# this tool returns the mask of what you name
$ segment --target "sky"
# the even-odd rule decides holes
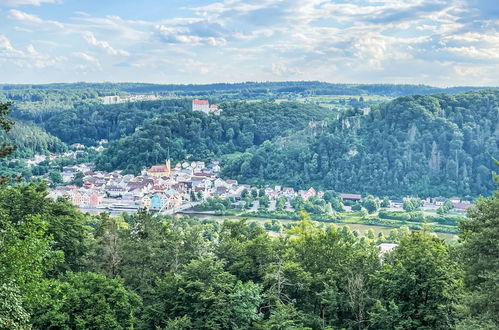
[[[216,0],[0,0],[0,83],[96,82],[207,83],[222,82],[315,80],[338,83],[393,83],[426,84],[443,87],[461,85],[499,86],[499,0]]]

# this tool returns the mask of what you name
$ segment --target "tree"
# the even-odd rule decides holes
[[[311,328],[304,327],[303,321],[304,315],[291,304],[286,304],[278,303],[276,308],[272,309],[271,315],[268,319],[256,325],[256,329],[269,330],[306,330]]]
[[[236,326],[240,328],[248,328],[250,323],[261,318],[258,308],[261,300],[259,286],[251,282],[243,283],[237,280],[235,276],[225,271],[221,262],[208,258],[203,260],[195,260],[188,264],[180,274],[168,274],[159,281],[153,296],[154,304],[147,317],[149,327],[161,327],[169,320],[186,315],[191,319],[193,328],[200,329],[210,329]]]
[[[258,191],[256,189],[252,189],[254,190],[251,190],[251,195],[255,200],[258,196]]]
[[[241,195],[241,199],[246,199],[248,197],[249,193],[247,189],[246,188],[242,190]]]
[[[6,118],[11,112],[10,105],[11,107],[12,103],[8,102],[6,103],[0,103],[0,129],[6,132],[10,131],[15,122],[12,121]],[[15,146],[4,143],[0,146],[0,159],[8,156],[12,154],[16,150]],[[4,184],[8,181],[8,177],[4,175],[0,175],[0,185]]]
[[[411,212],[420,210],[421,204],[421,200],[418,198],[413,198],[409,199],[405,199],[403,203],[403,209],[408,212]]]
[[[61,173],[58,171],[53,171],[49,174],[49,178],[54,186],[63,182],[63,179]]]
[[[477,201],[475,206],[468,211],[467,218],[459,222],[460,237],[463,242],[461,257],[465,273],[465,284],[470,293],[465,300],[466,314],[467,318],[466,323],[473,324],[469,328],[483,327],[487,329],[487,324],[499,327],[499,288],[497,284],[499,280],[499,234],[498,230],[499,226],[499,189],[491,198],[481,198]],[[499,176],[495,176],[498,183],[499,183]]]
[[[18,287],[13,284],[1,283],[0,286],[0,330],[19,329],[28,329],[30,316],[23,305],[23,300]]]
[[[450,210],[455,207],[454,206],[453,204],[450,200],[446,200],[442,206],[441,206],[437,209],[437,213],[441,215],[444,214],[449,213]]]
[[[394,329],[418,329],[422,328],[435,329],[448,329],[453,327],[458,318],[456,306],[460,299],[462,292],[462,285],[457,263],[450,256],[449,248],[444,241],[433,236],[424,231],[418,231],[402,238],[399,246],[387,256],[382,270],[376,272],[372,279],[372,283],[377,300],[375,305],[371,311],[371,323],[374,328],[382,328],[386,327]]]
[[[371,195],[370,195],[362,201],[362,206],[367,210],[369,214],[371,214],[375,212],[379,209],[380,205],[379,201]]]
[[[390,202],[389,197],[385,196],[385,198],[384,196],[380,206],[383,208],[386,208],[390,206]]]
[[[92,329],[129,329],[136,326],[138,312],[140,311],[142,302],[140,297],[128,290],[120,279],[109,279],[103,275],[92,273],[73,273],[69,272],[59,280],[53,280],[47,290],[48,298],[42,303],[34,307],[33,323],[36,328],[43,328]]]
[[[83,182],[84,174],[81,172],[77,172],[75,175],[75,176],[72,181],[72,184],[77,186],[79,187],[83,186]]]

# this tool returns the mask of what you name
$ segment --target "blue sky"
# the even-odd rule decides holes
[[[421,83],[440,86],[471,85],[499,86],[499,0],[219,0],[133,0],[0,0],[0,83],[36,83],[90,81],[128,81],[162,83],[200,83],[254,81],[312,80],[346,83]]]

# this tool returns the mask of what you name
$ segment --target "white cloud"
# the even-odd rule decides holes
[[[84,63],[80,63],[75,67],[79,70],[84,71],[89,71],[102,70],[102,67],[100,61],[96,58],[95,57],[83,52],[75,52],[74,51],[73,56],[84,61]]]
[[[131,55],[127,51],[113,48],[109,43],[105,41],[101,41],[97,40],[93,33],[88,31],[87,31],[83,33],[83,37],[89,44],[103,49],[110,55],[116,55],[127,56]]]
[[[35,15],[14,9],[9,11],[9,18],[31,25],[36,26],[43,29],[54,29],[52,28],[60,29],[64,29],[64,25],[60,22],[49,20],[44,20],[39,17]]]
[[[0,5],[12,7],[15,7],[25,5],[30,5],[39,6],[44,3],[60,3],[63,1],[61,0],[0,0]]]

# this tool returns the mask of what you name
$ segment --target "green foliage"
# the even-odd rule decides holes
[[[8,102],[6,103],[0,103],[0,126],[1,130],[0,133],[0,137],[5,136],[5,134],[9,132],[14,124],[15,123],[6,117],[13,111],[10,108],[12,103]],[[4,158],[11,154],[15,151],[15,146],[7,144],[2,138],[0,142],[2,142],[0,149],[0,158]]]
[[[378,199],[377,199],[371,195],[370,195],[366,197],[368,198],[363,199],[362,204],[362,205],[367,211],[367,212],[371,214],[376,212],[380,207],[380,203]]]
[[[54,201],[46,198],[47,193],[47,187],[42,184],[27,184],[14,187],[7,187],[0,189],[0,210],[6,221],[14,226],[30,225],[34,225],[38,222],[32,220],[26,223],[26,219],[44,219],[40,225],[43,229],[43,233],[49,237],[53,238],[53,249],[64,252],[64,263],[57,266],[57,271],[71,270],[76,271],[82,269],[84,261],[84,257],[88,249],[89,239],[88,241],[89,228],[85,225],[86,217],[74,206],[69,201],[65,199]]]
[[[403,209],[408,212],[419,211],[421,207],[421,200],[417,198],[411,198],[409,199],[405,199],[403,203]]]
[[[212,157],[244,151],[252,146],[259,145],[277,136],[281,136],[293,131],[304,129],[309,121],[325,119],[329,114],[325,109],[309,105],[294,103],[279,103],[261,102],[255,103],[232,102],[222,104],[223,111],[220,116],[209,115],[199,112],[187,111],[164,114],[146,122],[142,127],[131,135],[110,144],[108,148],[97,161],[98,168],[108,170],[119,168],[136,173],[143,167],[162,162],[170,155],[174,161],[184,160],[189,153],[195,159],[208,159]]]
[[[26,311],[23,306],[22,298],[18,289],[14,284],[0,283],[0,330],[21,329],[25,329],[29,328],[29,321],[30,315]]]
[[[59,279],[51,282],[46,293],[48,295],[44,302],[34,307],[34,327],[42,329],[54,328],[71,329],[128,329],[133,328],[137,321],[137,315],[141,308],[141,299],[136,294],[129,291],[124,285],[122,280],[116,279],[110,279],[100,274],[88,273],[68,273]]]
[[[396,196],[416,195],[421,197],[436,196],[474,196],[490,194],[495,188],[491,180],[491,172],[495,165],[491,155],[499,155],[499,149],[496,140],[498,130],[497,109],[499,105],[499,90],[485,90],[453,95],[405,96],[384,104],[373,106],[369,114],[365,115],[355,112],[343,112],[337,120],[330,121],[322,131],[311,134],[301,131],[284,138],[276,138],[271,142],[227,158],[223,167],[223,175],[254,184],[275,183],[302,188],[313,186],[337,191]]]
[[[0,133],[0,141],[4,141],[7,143],[16,145],[16,150],[12,155],[12,157],[28,158],[38,154],[45,155],[51,153],[62,153],[68,150],[67,146],[62,141],[46,132],[41,128],[32,124],[17,122],[8,133]]]
[[[375,289],[377,300],[371,313],[371,323],[374,328],[415,329],[448,329],[453,327],[457,318],[456,304],[460,301],[462,290],[462,282],[457,263],[451,259],[448,246],[441,240],[423,231],[419,231],[403,237],[398,247],[387,256],[382,269],[373,276],[372,283]]]
[[[187,315],[190,319],[193,327],[197,329],[230,328],[244,329],[248,328],[252,321],[260,319],[258,308],[261,299],[259,286],[250,282],[242,283],[233,275],[224,271],[222,263],[211,259],[191,261],[179,275],[169,275],[158,281],[158,287],[153,295],[156,302],[151,310],[155,312],[149,318],[149,327],[164,326],[163,321]]]
[[[499,222],[499,192],[498,190],[492,198],[480,198],[476,204],[468,213],[468,217],[458,223],[461,231],[460,236],[463,242],[460,256],[464,264],[465,276],[465,285],[469,289],[470,293],[465,301],[467,322],[473,324],[484,324],[483,329],[491,328],[485,324],[492,324],[496,327],[499,326],[499,303],[497,299],[499,295],[499,288],[497,284],[499,280],[499,261],[497,257],[499,254],[499,234],[498,230]]]
[[[178,112],[187,110],[190,106],[189,101],[185,100],[162,100],[156,101],[135,102],[109,105],[81,103],[76,105],[74,109],[58,113],[42,124],[48,132],[56,136],[66,143],[70,144],[78,142],[87,145],[95,145],[100,139],[115,140],[131,134],[145,121],[161,114]]]
[[[446,200],[442,206],[441,206],[437,209],[437,213],[441,215],[448,213],[449,213],[450,210],[454,208],[453,204],[450,200]]]

